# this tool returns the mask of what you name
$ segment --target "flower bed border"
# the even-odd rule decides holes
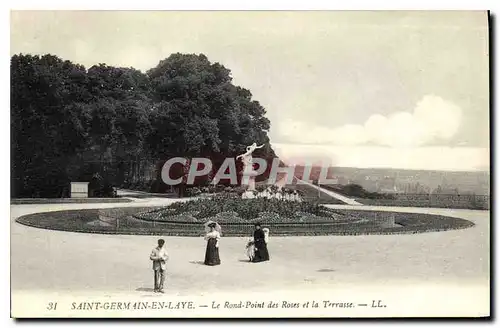
[[[384,227],[371,220],[360,224],[319,223],[317,222],[305,223],[294,222],[263,224],[269,227],[273,236],[324,236],[333,235],[342,236],[365,235],[414,234],[419,233],[444,231],[462,229],[473,227],[475,223],[463,219],[446,216],[416,213],[335,209],[337,211],[356,216],[372,213],[395,216],[395,221],[400,227]],[[28,226],[44,229],[85,233],[113,234],[122,235],[152,235],[175,236],[200,236],[204,234],[204,228],[203,223],[155,222],[147,222],[136,219],[130,215],[116,218],[116,224],[111,226],[93,226],[85,224],[99,220],[99,209],[83,209],[37,213],[23,216],[16,219],[18,223]],[[247,236],[252,232],[253,223],[222,223],[223,236]],[[135,208],[138,213],[147,209],[143,207],[128,207],[127,212]],[[115,208],[106,210],[118,210]]]

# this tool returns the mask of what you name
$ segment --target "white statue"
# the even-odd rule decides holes
[[[243,178],[246,177],[248,178],[248,186],[247,191],[255,191],[255,181],[256,171],[253,170],[253,160],[252,153],[257,149],[264,147],[264,144],[258,147],[256,143],[254,143],[251,145],[246,147],[247,152],[236,157],[237,160],[241,158],[243,163]]]

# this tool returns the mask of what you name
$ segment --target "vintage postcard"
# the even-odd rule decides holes
[[[489,12],[481,11],[12,11],[10,57],[11,104],[11,317],[16,318],[256,318],[490,317],[490,167]]]

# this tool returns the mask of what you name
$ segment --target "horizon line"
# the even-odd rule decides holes
[[[491,170],[489,169],[471,169],[467,170],[453,169],[448,170],[444,169],[412,169],[408,168],[388,167],[367,167],[347,166],[328,166],[328,168],[341,168],[354,169],[377,170],[388,170],[388,169],[392,170],[415,171],[423,171],[446,172],[458,172],[456,173],[462,172],[479,173],[481,172],[490,174]],[[294,166],[301,166],[305,167],[308,165],[302,164],[295,164]],[[281,159],[286,165],[292,166],[285,161]],[[314,167],[320,167],[322,166],[316,165],[311,166]]]

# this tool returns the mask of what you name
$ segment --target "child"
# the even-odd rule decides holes
[[[250,262],[253,260],[255,253],[255,248],[253,238],[249,238],[249,240],[246,246],[246,253],[249,258]]]
[[[255,256],[255,243],[253,238],[249,238],[249,240],[246,246],[246,253],[249,258],[250,262],[252,262]],[[264,238],[266,245],[269,241],[269,231],[271,231],[267,228],[263,228],[262,230],[264,233]]]

